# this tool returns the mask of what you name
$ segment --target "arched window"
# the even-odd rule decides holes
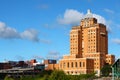
[[[81,62],[79,62],[80,68],[81,66]]]
[[[85,62],[83,62],[83,67],[85,67]]]
[[[77,62],[75,62],[75,67],[77,67]]]
[[[63,68],[65,68],[65,61],[63,64]]]
[[[69,71],[66,73],[69,74]]]
[[[62,68],[62,63],[60,63],[60,68]]]
[[[71,67],[73,67],[73,61],[71,64]]]
[[[69,63],[68,61],[67,66],[69,69]]]

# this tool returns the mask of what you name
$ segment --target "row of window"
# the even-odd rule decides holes
[[[96,48],[96,46],[88,46],[88,48]]]
[[[75,42],[72,41],[69,43],[74,44],[78,44],[78,41],[73,41]]]
[[[90,38],[95,39],[96,37],[96,35],[88,35],[88,39],[92,39]],[[76,40],[77,42],[78,38],[79,37],[73,37],[75,38],[70,37],[72,38],[69,40],[74,41]],[[84,37],[82,34],[82,41]]]
[[[86,55],[86,57],[99,57],[100,55],[95,54],[93,55]],[[96,59],[94,60],[98,60],[100,59]]]
[[[88,33],[89,36],[94,36],[95,38],[95,35],[96,37],[95,32],[91,33]],[[78,35],[73,35],[69,37],[72,37],[70,38],[78,38]],[[84,33],[82,33],[82,34],[82,38],[84,35],[83,36]],[[85,34],[86,34],[87,33],[85,33]],[[75,39],[73,39],[73,40],[74,40]]]
[[[72,42],[74,41],[71,42],[69,43],[75,45],[76,44],[77,46],[78,42],[76,41]]]
[[[95,42],[88,42],[88,45],[95,45]]]
[[[93,35],[88,34],[88,38],[96,38],[96,35],[95,34]],[[82,35],[83,38],[85,35]]]
[[[78,50],[78,48],[71,48],[71,52],[77,52]],[[88,52],[96,52],[96,49],[88,49]],[[84,51],[84,49],[81,50]]]
[[[70,44],[71,47],[78,47],[78,44]]]
[[[96,32],[96,30],[91,30],[93,29],[89,30],[87,31],[89,32]]]
[[[88,35],[95,35],[97,33],[93,32],[89,33],[88,31]]]
[[[71,35],[70,37],[72,38],[73,37],[78,37],[78,35]]]
[[[68,68],[81,67],[85,67],[85,62],[62,62],[64,63],[60,64],[60,67],[63,68]]]
[[[67,74],[71,74],[75,75],[84,74],[86,72],[84,71],[67,71]]]
[[[71,51],[72,49],[75,50],[73,49],[78,49],[78,47],[71,47]]]
[[[111,62],[111,60],[106,60],[106,62]]]
[[[96,50],[94,49],[88,49],[88,52],[96,52]]]
[[[71,53],[73,53],[77,54],[79,52],[77,50],[75,51],[72,50]]]

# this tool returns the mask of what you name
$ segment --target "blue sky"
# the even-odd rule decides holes
[[[83,16],[87,13],[87,9],[91,9],[91,10],[95,17],[99,20],[98,22],[106,24],[108,28],[109,36],[109,53],[116,55],[117,59],[120,55],[120,26],[120,1],[118,0],[67,0],[0,0],[0,56],[0,61],[9,60],[27,60],[35,58],[39,60],[41,60],[47,58],[58,58],[63,55],[68,54],[69,54],[69,33],[73,25],[78,25]]]

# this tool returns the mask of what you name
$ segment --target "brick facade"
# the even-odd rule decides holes
[[[79,26],[74,26],[70,32],[70,55],[63,56],[63,59],[60,60],[57,67],[59,67],[58,69],[64,70],[65,72],[65,73],[74,75],[81,74],[85,74],[95,72],[99,77],[100,73],[100,69],[105,65],[105,63],[113,64],[115,60],[115,56],[113,55],[108,54],[108,33],[104,24],[100,23],[97,22],[97,19],[92,16],[92,12],[91,14],[89,10],[84,19],[82,19]]]

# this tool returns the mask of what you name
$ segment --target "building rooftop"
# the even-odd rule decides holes
[[[93,13],[92,15],[90,8],[89,10],[88,8],[87,13],[84,18],[93,18]]]

